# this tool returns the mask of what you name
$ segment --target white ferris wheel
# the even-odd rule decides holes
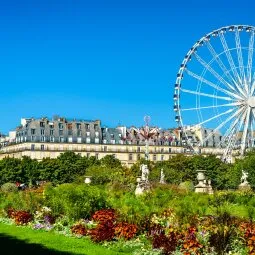
[[[209,143],[220,150],[225,158],[233,153],[237,153],[243,155],[246,149],[254,147],[255,137],[255,71],[254,48],[254,41],[255,27],[247,25],[231,25],[213,31],[207,34],[196,42],[186,55],[182,63],[178,72],[174,90],[174,110],[176,114],[175,119],[182,131],[184,137],[189,146],[195,150],[201,146],[205,146]],[[196,135],[196,130],[202,130],[206,133],[195,139]]]

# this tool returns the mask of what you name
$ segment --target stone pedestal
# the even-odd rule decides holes
[[[198,172],[197,177],[198,183],[195,187],[195,192],[198,193],[207,193],[207,188],[205,175],[204,174],[205,170],[197,170],[197,174]]]
[[[204,174],[205,172],[205,170],[197,170],[197,177],[198,183],[195,187],[195,192],[198,193],[204,193],[213,194],[213,190],[211,184],[211,180],[209,180],[207,181]]]
[[[241,183],[238,187],[239,190],[248,191],[246,190],[251,190],[251,187],[249,183]]]

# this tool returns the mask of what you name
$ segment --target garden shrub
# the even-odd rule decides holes
[[[92,219],[101,223],[103,222],[110,221],[115,222],[116,218],[116,214],[114,209],[102,209],[98,211],[97,211],[93,214]]]
[[[31,221],[32,221],[33,217],[32,214],[26,211],[21,210],[17,211],[16,212],[13,208],[9,208],[8,212],[8,216],[13,219],[14,219],[16,225],[25,225]]]
[[[115,227],[115,233],[116,237],[120,238],[124,238],[126,240],[132,239],[136,235],[138,231],[138,227],[134,224],[130,224],[125,222],[119,222]]]
[[[1,186],[1,190],[4,192],[14,192],[18,191],[18,187],[13,183],[6,183]]]
[[[80,224],[76,224],[71,227],[71,232],[76,235],[83,236],[85,236],[87,234],[87,230],[85,226],[83,224],[79,223]]]
[[[33,192],[19,191],[17,192],[11,192],[5,193],[5,195],[0,199],[2,200],[0,206],[2,209],[6,209],[6,210],[11,207],[15,209],[16,210],[23,210],[28,211],[31,213],[33,213],[38,210],[43,204],[43,197]]]
[[[100,222],[96,227],[96,228],[91,230],[90,233],[91,238],[94,242],[98,242],[109,241],[113,239],[115,235],[115,231],[114,224],[111,220],[107,220],[107,221]]]
[[[175,231],[171,231],[167,234],[166,234],[164,229],[162,229],[162,227],[158,225],[158,226],[155,225],[154,227],[150,229],[151,236],[152,242],[152,247],[155,249],[162,249],[164,255],[168,255],[175,251],[178,245],[179,237],[180,239],[179,233]]]
[[[52,214],[55,216],[62,215],[66,215],[70,219],[77,220],[83,218],[89,218],[93,212],[103,208],[107,208],[106,197],[105,192],[101,188],[94,186],[87,185],[81,184],[83,185],[67,184],[63,184],[56,187],[47,187],[45,190],[45,197],[47,205],[52,209]]]
[[[187,192],[191,192],[195,190],[193,182],[189,181],[184,181],[186,182],[182,182],[179,184],[179,188],[186,191]]]
[[[240,229],[243,233],[243,235],[246,245],[248,248],[248,254],[250,255],[254,255],[255,253],[255,224],[253,223],[244,223],[240,225]]]

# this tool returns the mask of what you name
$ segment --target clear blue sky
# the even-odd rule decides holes
[[[151,115],[152,124],[162,127],[175,127],[173,108],[173,87],[179,66],[186,53],[197,40],[206,33],[222,26],[233,24],[248,24],[255,25],[254,6],[253,1],[204,1],[198,0],[194,1],[130,0],[103,1],[93,0],[68,1],[64,0],[31,0],[9,1],[0,0],[0,82],[1,86],[0,101],[0,131],[5,133],[19,124],[21,117],[33,117],[51,116],[56,114],[70,118],[91,119],[101,119],[103,124],[109,126],[114,126],[120,123],[124,125],[143,125],[143,115]]]

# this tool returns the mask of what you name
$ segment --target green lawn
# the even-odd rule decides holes
[[[50,254],[55,255],[69,255],[73,254],[86,255],[122,255],[130,253],[125,253],[113,251],[107,249],[99,245],[94,244],[89,240],[82,238],[68,237],[51,232],[47,232],[38,230],[33,230],[26,227],[19,227],[12,225],[7,225],[0,222],[0,240],[1,254],[15,255],[19,254],[34,255],[46,255]]]

